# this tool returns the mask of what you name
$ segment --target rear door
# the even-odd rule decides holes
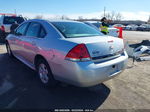
[[[33,63],[34,59],[35,56],[38,51],[38,49],[37,40],[38,42],[41,41],[46,34],[45,30],[44,29],[40,23],[35,22],[31,22],[31,24],[30,24],[26,33],[26,35],[23,39],[24,46],[23,51],[23,55],[24,59],[28,61],[29,63]]]

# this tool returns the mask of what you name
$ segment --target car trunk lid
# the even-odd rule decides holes
[[[123,40],[118,38],[107,36],[97,36],[93,37],[89,37],[75,38],[68,38],[66,39],[72,42],[74,42],[78,44],[84,43],[85,44],[92,59],[92,60],[96,60],[110,58],[110,57],[119,56],[121,51],[123,51],[124,47],[124,45]]]

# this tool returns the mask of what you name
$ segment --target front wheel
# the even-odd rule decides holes
[[[39,77],[41,81],[45,86],[50,86],[52,87],[56,86],[57,82],[54,78],[48,63],[43,59],[41,59],[37,62],[36,66],[37,72]]]

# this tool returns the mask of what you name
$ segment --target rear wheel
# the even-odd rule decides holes
[[[39,77],[41,81],[45,86],[49,86],[53,87],[56,86],[57,82],[54,78],[52,74],[51,70],[48,63],[43,59],[41,59],[37,62],[36,66],[37,72]]]

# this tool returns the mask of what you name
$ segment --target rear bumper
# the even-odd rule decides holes
[[[126,67],[127,62],[128,58],[128,56],[126,52],[125,51],[125,55],[115,59],[105,62],[101,63],[87,62],[77,62],[79,63],[73,62],[69,62],[71,61],[66,62],[63,66],[59,67],[61,69],[57,70],[62,73],[61,74],[62,75],[56,75],[56,79],[63,81],[67,83],[69,83],[76,86],[83,87],[87,87],[96,85],[112,78],[116,76],[122,72]],[[60,73],[56,73],[59,74],[60,74]]]

